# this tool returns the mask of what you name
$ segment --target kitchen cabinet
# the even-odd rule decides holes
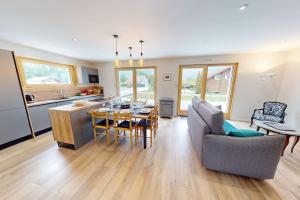
[[[31,135],[31,131],[29,125],[26,112],[24,107],[22,108],[23,107],[19,108],[4,110],[0,111],[0,128],[1,126],[0,135],[0,145],[3,144],[22,138],[26,136]]]
[[[82,84],[89,84],[89,75],[98,75],[99,71],[98,73],[98,69],[86,67],[81,67],[82,79]]]
[[[88,96],[86,97],[82,97],[78,99],[72,99],[60,102],[53,103],[41,105],[33,106],[29,107],[29,113],[31,120],[32,125],[35,133],[51,128],[51,124],[49,116],[48,109],[51,108],[68,105],[73,103],[73,101],[80,100],[86,100],[90,101],[103,99],[103,98],[98,96],[94,96],[90,97]]]
[[[25,102],[23,98],[23,94],[21,88],[20,82],[18,78],[17,70],[14,59],[13,52],[8,51],[4,50],[0,50],[0,67],[1,71],[0,76],[0,86],[1,90],[0,107],[0,149],[11,145],[16,143],[26,137],[31,136],[31,129],[26,108]]]
[[[57,103],[51,103],[53,104],[40,105],[42,106],[29,107],[29,112],[33,129],[35,133],[49,128],[51,127],[50,118],[49,119],[48,109],[50,108],[57,107]]]

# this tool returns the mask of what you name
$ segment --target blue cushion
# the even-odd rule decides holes
[[[106,126],[106,119],[103,120],[97,123],[98,126]],[[108,122],[109,125],[111,125],[115,122],[114,121],[109,119]]]
[[[140,120],[138,124],[138,126],[145,126],[146,124],[146,127],[150,127],[150,120],[148,120],[142,119],[144,120]]]
[[[260,132],[254,130],[248,129],[238,129],[230,131],[227,135],[229,136],[240,137],[248,137],[259,136],[263,136],[264,134]]]
[[[227,134],[232,131],[236,131],[238,129],[235,127],[227,121],[225,119],[224,124],[224,126],[223,124],[225,134]]]
[[[117,125],[117,127],[124,128],[128,128],[129,130],[130,126],[130,122],[128,121],[122,121],[121,123]],[[136,125],[136,122],[132,122],[132,127]]]

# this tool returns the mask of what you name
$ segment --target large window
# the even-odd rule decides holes
[[[22,75],[22,81],[25,86],[36,86],[41,85],[39,86],[56,85],[71,85],[75,83],[75,71],[73,66],[38,60],[26,58],[19,58],[18,61],[21,77]]]
[[[135,100],[133,101],[152,103],[156,102],[156,67],[134,67],[130,68],[120,68],[116,69],[116,79],[117,91],[117,95],[120,96],[122,101],[128,101]]]
[[[219,64],[215,65],[192,65],[180,66],[179,73],[178,100],[178,115],[186,115],[187,113],[188,105],[190,104],[193,97],[197,96],[207,101],[213,105],[217,106],[221,106],[221,108],[224,113],[225,118],[230,118],[230,114],[231,110],[235,79],[237,72],[237,64]]]

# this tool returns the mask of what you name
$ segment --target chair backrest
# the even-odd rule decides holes
[[[114,115],[114,124],[117,125],[118,121],[128,121],[130,126],[130,130],[132,127],[132,113],[130,112],[128,113],[114,112],[113,117]]]
[[[285,111],[287,107],[287,104],[279,102],[265,102],[263,108],[263,114],[265,115],[269,115],[282,118],[285,114]]]
[[[101,120],[105,119],[106,121],[106,125],[107,129],[109,125],[108,121],[109,119],[109,114],[108,112],[92,111],[92,122],[93,126],[97,126],[96,121],[98,119],[103,119]]]

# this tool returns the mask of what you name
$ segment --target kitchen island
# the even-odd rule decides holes
[[[109,104],[109,100],[104,100],[100,102],[86,102],[86,105],[76,106],[72,104],[51,108],[48,109],[51,123],[54,140],[57,141],[59,147],[64,147],[74,149],[79,149],[79,148],[93,139],[93,135],[92,122],[91,116],[88,112],[95,109],[105,106],[105,104]]]

